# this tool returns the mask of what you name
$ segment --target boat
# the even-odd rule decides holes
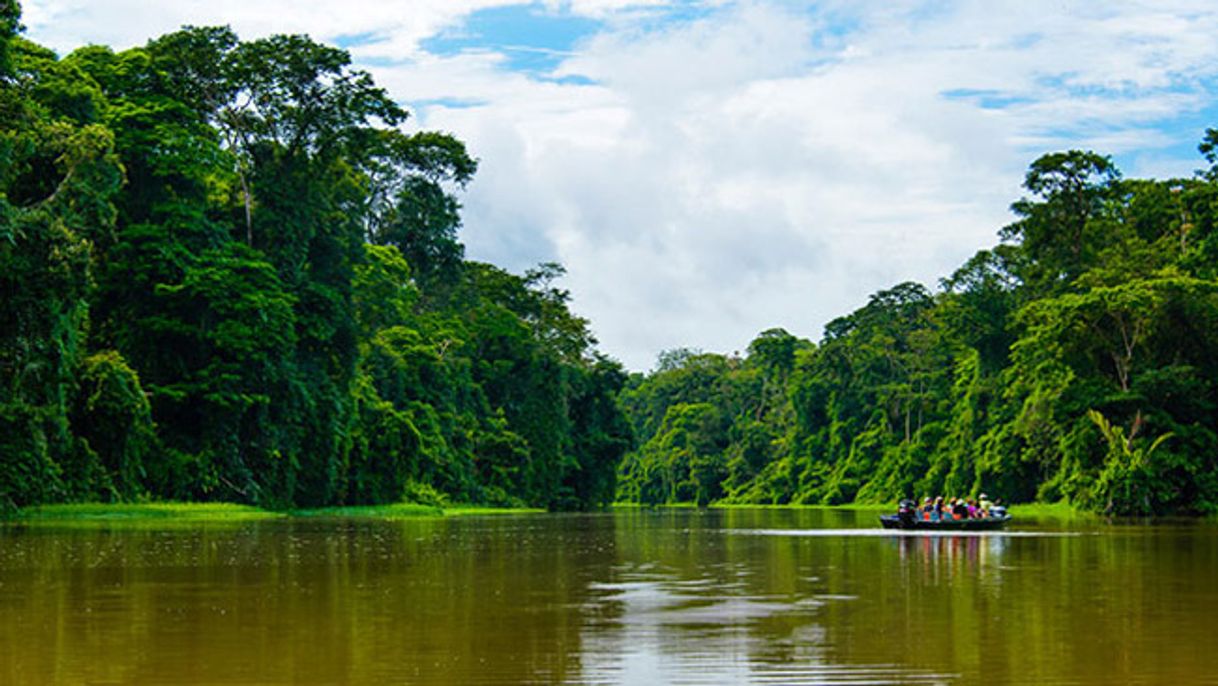
[[[991,508],[989,516],[969,519],[945,519],[935,520],[923,518],[912,501],[904,500],[899,505],[897,514],[880,516],[880,522],[884,529],[928,531],[989,531],[1002,529],[1012,518],[1004,508],[998,506]]]
[[[1012,518],[1010,514],[998,514],[983,518],[955,520],[951,519],[936,521],[913,518],[903,518],[899,515],[881,515],[880,521],[883,528],[890,529],[925,531],[989,531],[1002,529]]]

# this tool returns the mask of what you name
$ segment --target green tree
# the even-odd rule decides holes
[[[122,500],[138,498],[146,494],[149,481],[148,469],[155,469],[158,446],[149,403],[136,373],[117,352],[112,350],[95,353],[85,358],[77,374],[78,385],[70,413],[70,425],[79,442],[75,462],[68,470],[77,473],[64,485],[80,500]]]
[[[13,38],[17,36],[22,27],[20,23],[21,9],[20,3],[16,0],[0,0],[0,78],[7,78],[12,72],[13,68],[9,52],[9,45]]]
[[[1079,276],[1108,236],[1104,223],[1100,222],[1116,181],[1121,176],[1110,158],[1091,152],[1072,150],[1043,155],[1031,164],[1024,181],[1024,188],[1033,194],[1033,198],[1024,198],[1012,204],[1011,209],[1020,219],[1000,230],[1000,236],[1007,240],[1018,240],[1028,259],[1024,266],[1024,280],[1039,290],[1052,289]]]
[[[1122,515],[1151,515],[1162,510],[1166,496],[1163,492],[1163,482],[1155,477],[1151,458],[1160,446],[1172,437],[1171,433],[1162,434],[1148,444],[1135,445],[1134,439],[1142,425],[1142,418],[1138,414],[1128,434],[1120,427],[1112,425],[1100,412],[1089,410],[1088,417],[1098,427],[1106,442],[1108,450],[1104,465],[1091,497],[1095,500],[1094,504],[1107,513]]]

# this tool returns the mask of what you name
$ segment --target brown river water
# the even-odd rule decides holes
[[[875,513],[834,510],[676,510],[404,520],[298,519],[206,525],[115,523],[0,526],[0,684],[1072,684],[1218,684],[1218,523],[1107,524],[1017,519],[1007,532],[966,536],[897,535],[879,529]]]

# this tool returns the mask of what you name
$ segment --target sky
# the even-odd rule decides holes
[[[64,53],[88,43],[130,48],[183,25],[229,24],[246,40],[276,33],[302,33],[342,47],[413,115],[406,128],[449,131],[465,141],[480,163],[478,175],[462,194],[466,256],[520,272],[540,262],[560,261],[574,312],[590,320],[601,351],[639,372],[653,368],[658,352],[680,347],[742,354],[756,334],[775,327],[818,341],[826,323],[865,304],[870,294],[908,280],[933,288],[976,251],[994,245],[1030,162],[1045,152],[1085,148],[1112,156],[1126,177],[1185,177],[1204,165],[1195,148],[1207,126],[1218,126],[1218,8],[1208,0],[1127,0],[1118,3],[1066,0],[868,0],[784,1],[549,0],[528,3],[492,0],[23,0],[28,38]]]

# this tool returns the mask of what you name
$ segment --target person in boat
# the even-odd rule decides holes
[[[968,508],[963,498],[955,498],[953,502],[952,511],[952,518],[955,520],[962,520],[968,518]]]
[[[912,526],[919,513],[919,509],[914,501],[909,499],[902,499],[898,505],[898,517],[903,525],[908,527]]]
[[[1011,519],[997,500],[992,501],[987,497],[975,503],[972,499],[935,496],[933,502],[930,497],[923,497],[920,505],[912,500],[904,499],[898,502],[897,515],[884,515],[880,517],[883,528],[949,530],[995,530],[1000,528]],[[980,506],[982,502],[991,506],[984,513]],[[978,521],[969,522],[970,518]]]
[[[979,497],[979,503],[978,505],[981,512],[980,517],[988,517],[990,516],[993,505],[986,494],[982,493]]]
[[[931,519],[931,515],[933,511],[933,504],[930,495],[923,498],[921,507],[918,512],[923,520],[928,521]]]

